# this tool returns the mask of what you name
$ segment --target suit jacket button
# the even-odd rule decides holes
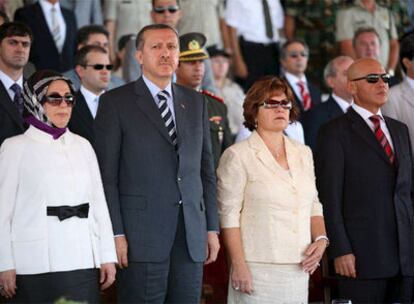
[[[179,176],[177,179],[180,183],[181,179]]]

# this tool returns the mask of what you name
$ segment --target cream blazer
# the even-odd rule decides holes
[[[312,153],[308,147],[284,136],[290,175],[279,166],[257,132],[253,132],[249,138],[230,147],[223,153],[217,170],[218,182],[218,203],[221,228],[227,228],[240,227],[245,257],[247,262],[270,263],[298,263],[302,261],[304,251],[311,241],[310,220],[312,216],[322,216],[322,207],[318,199],[315,181]]]
[[[16,269],[17,274],[33,274],[100,267],[100,263],[117,262],[112,227],[104,194],[97,161],[93,149],[87,140],[68,131],[55,141],[50,135],[31,126],[24,134],[5,140],[0,149],[0,271]],[[77,205],[88,202],[90,206],[88,218],[72,217],[60,222],[57,216],[47,216],[47,206]]]

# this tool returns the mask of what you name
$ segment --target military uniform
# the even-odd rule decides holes
[[[317,85],[322,89],[324,84],[323,75],[323,71],[327,63],[332,59],[337,56],[338,52],[337,45],[335,39],[335,23],[337,11],[341,8],[347,7],[348,0],[285,0],[285,15],[295,18],[295,37],[302,39],[309,45],[310,53],[308,65],[307,74],[311,82]]]
[[[232,144],[232,137],[228,121],[227,114],[227,108],[222,99],[218,97],[207,91],[203,90],[201,92],[205,97],[207,103],[208,113],[210,123],[210,127],[212,147],[215,165],[215,168],[217,168],[220,157],[224,150]]]

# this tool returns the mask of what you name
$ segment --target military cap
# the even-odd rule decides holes
[[[179,37],[180,46],[180,50],[179,61],[190,61],[203,60],[209,58],[208,53],[205,51],[204,46],[206,42],[206,37],[201,33],[194,32],[192,33],[188,33],[183,35]]]
[[[225,51],[225,50],[217,48],[217,46],[210,46],[212,47],[208,47],[207,50],[209,54],[210,58],[212,58],[218,56],[223,56],[227,58],[229,58],[231,57],[230,54]]]

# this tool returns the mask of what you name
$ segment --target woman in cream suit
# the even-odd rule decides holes
[[[10,302],[21,303],[52,303],[62,296],[72,300],[92,303],[99,302],[99,282],[103,290],[114,282],[116,256],[113,233],[96,158],[93,150],[88,141],[66,129],[74,103],[71,81],[54,72],[45,70],[36,72],[24,85],[25,122],[31,125],[24,134],[7,139],[0,149],[0,294]]]
[[[287,137],[283,133],[289,122],[297,119],[299,111],[288,85],[277,77],[269,76],[257,81],[247,93],[244,105],[245,126],[254,132],[249,138],[232,146],[225,151],[221,158],[218,170],[218,193],[219,211],[223,240],[230,256],[231,266],[231,273],[228,303],[306,303],[308,292],[308,278],[316,269],[328,243],[322,213],[322,207],[318,199],[315,181],[312,154],[309,148]]]

